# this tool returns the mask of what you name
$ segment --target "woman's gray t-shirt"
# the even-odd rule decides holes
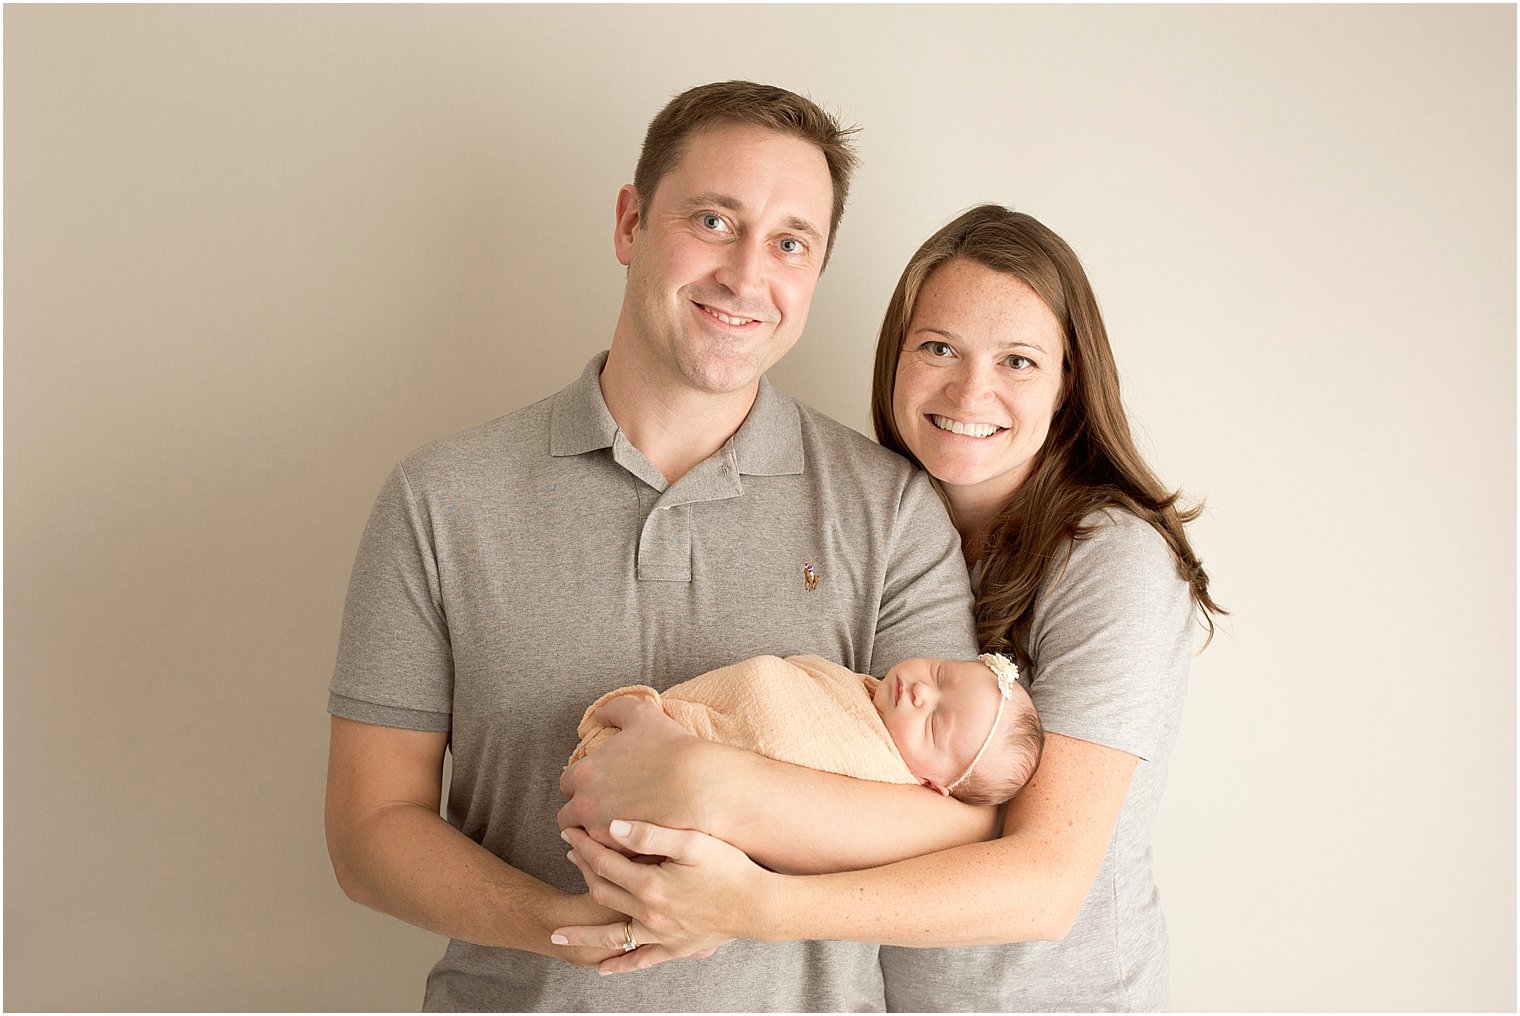
[[[1125,511],[1110,508],[1085,520],[1096,529],[1075,544],[1068,564],[1055,573],[1038,596],[1031,615],[1030,648],[1034,662],[1029,688],[1046,730],[1124,751],[1140,758],[1104,861],[1070,933],[1061,941],[944,949],[881,948],[888,1011],[1147,1011],[1168,1008],[1166,928],[1151,870],[1150,834],[1166,779],[1168,756],[1177,735],[1195,637],[1193,601],[1164,540],[1153,527]]]

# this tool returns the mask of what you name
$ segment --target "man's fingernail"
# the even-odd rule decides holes
[[[551,935],[551,943],[558,945],[567,945],[568,941],[567,937],[561,934],[556,933]]]
[[[610,831],[613,836],[625,836],[629,834],[631,830],[631,826],[627,821],[621,820],[613,820],[610,824]]]

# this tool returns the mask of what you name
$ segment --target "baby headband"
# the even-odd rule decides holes
[[[1006,703],[1012,699],[1012,689],[1019,681],[1019,673],[1015,664],[1001,654],[993,653],[984,653],[978,657],[996,676],[1001,696],[993,723],[982,745],[966,768],[946,789],[947,794],[951,792],[966,779],[983,756],[988,747],[1001,719]]]

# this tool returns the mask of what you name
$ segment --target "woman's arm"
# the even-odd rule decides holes
[[[795,939],[847,939],[908,946],[952,946],[1062,938],[1072,925],[1104,857],[1137,761],[1134,755],[1052,733],[1038,774],[1008,808],[1002,837],[859,871],[805,876],[776,874],[752,864],[740,850],[701,834],[635,823],[621,844],[635,852],[664,854],[672,858],[657,866],[637,864],[596,843],[577,828],[565,834],[596,901],[632,916],[641,942],[659,943],[663,948],[640,957],[641,950],[605,961],[602,972],[623,972],[709,948],[735,937],[772,941]],[[608,946],[622,925],[558,929],[571,945]]]
[[[997,808],[967,805],[920,787],[862,781],[779,762],[753,753],[696,738],[658,709],[627,697],[615,699],[596,714],[599,721],[622,729],[596,752],[566,770],[560,785],[570,800],[558,815],[561,828],[581,827],[605,846],[619,846],[607,827],[614,818],[633,818],[677,829],[700,830],[731,844],[772,870],[806,874],[861,869],[997,836]]]

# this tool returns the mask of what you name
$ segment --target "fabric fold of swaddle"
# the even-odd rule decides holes
[[[806,767],[879,782],[917,784],[871,702],[879,680],[858,674],[815,655],[798,655],[784,660],[774,656],[756,657],[700,675],[660,693],[646,685],[629,686],[606,693],[588,707],[577,729],[581,740],[569,762],[579,761],[617,731],[594,720],[595,712],[616,695],[634,695],[656,705],[695,735]]]

